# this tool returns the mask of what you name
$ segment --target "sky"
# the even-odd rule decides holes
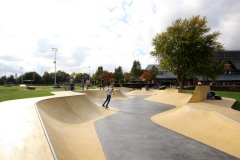
[[[146,68],[148,64],[158,64],[155,58],[149,54],[153,50],[152,39],[159,33],[165,32],[167,27],[172,25],[173,21],[179,18],[186,19],[198,15],[207,17],[207,26],[211,28],[211,32],[218,30],[221,34],[217,40],[223,44],[226,50],[240,50],[240,32],[239,28],[240,24],[240,0],[136,0],[0,0],[0,77],[6,75],[19,75],[26,72],[34,71],[42,76],[45,71],[54,73],[55,69],[54,61],[56,56],[56,64],[57,70],[61,70],[70,73],[95,73],[98,67],[102,66],[104,70],[114,72],[115,68],[121,66],[124,72],[130,72],[134,60],[138,60],[142,68]],[[52,48],[57,48],[57,51],[52,51]]]

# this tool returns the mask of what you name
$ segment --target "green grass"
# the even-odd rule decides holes
[[[38,97],[54,95],[53,94],[49,92],[58,91],[60,91],[64,89],[53,89],[52,86],[35,86],[36,89],[34,90],[30,90],[26,89],[26,87],[15,86],[9,87],[0,86],[0,102],[11,100],[18,99],[29,98]]]
[[[240,92],[234,92],[220,91],[213,91],[222,97],[232,98],[236,100],[235,104],[231,107],[234,109],[240,111]],[[193,94],[193,90],[186,90],[186,94],[187,93]]]
[[[11,100],[27,98],[41,97],[45,96],[49,96],[54,95],[50,92],[60,91],[64,91],[66,89],[62,88],[54,88],[51,86],[34,86],[35,88],[35,90],[29,90],[25,87],[15,86],[8,87],[0,86],[0,102]],[[75,90],[81,90],[80,87],[81,86],[76,86]],[[91,86],[91,88],[96,88],[96,86]],[[85,88],[86,90],[86,87]]]

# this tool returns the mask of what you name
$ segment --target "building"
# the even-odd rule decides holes
[[[224,67],[223,65],[224,70],[224,74],[221,75],[217,77],[214,81],[216,84],[222,85],[226,85],[239,84],[240,86],[240,50],[237,50],[233,51],[225,51],[217,52],[216,57],[217,60],[223,60],[224,62]],[[177,77],[170,72],[164,71],[159,71],[157,75],[155,77],[156,82],[166,82],[168,81],[172,83],[176,82]],[[213,80],[209,79],[205,79],[201,76],[199,76],[197,77],[198,81],[203,81],[203,84],[207,84],[213,81]],[[159,65],[157,64],[151,64],[146,67],[146,70],[150,70],[154,67],[158,68]]]
[[[217,52],[216,57],[217,60],[223,60],[224,62],[224,67],[223,65],[224,70],[224,74],[221,75],[216,78],[215,83],[222,84],[222,85],[229,84],[236,84],[240,83],[240,51],[236,51],[238,50],[234,51],[225,51]],[[200,81],[210,81],[205,79],[199,78]]]

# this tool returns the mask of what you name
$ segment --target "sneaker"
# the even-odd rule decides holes
[[[105,107],[103,104],[102,107]]]
[[[106,106],[106,110],[107,109],[110,107]]]

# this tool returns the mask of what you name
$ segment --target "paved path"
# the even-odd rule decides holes
[[[136,98],[124,100],[112,100],[109,105],[119,109],[119,113],[113,115],[96,122],[95,125],[97,132],[105,153],[107,160],[236,160],[239,159],[232,156],[196,141],[160,126],[151,121],[150,117],[160,112],[173,108],[172,106],[157,103],[144,100],[144,96],[136,96]]]

